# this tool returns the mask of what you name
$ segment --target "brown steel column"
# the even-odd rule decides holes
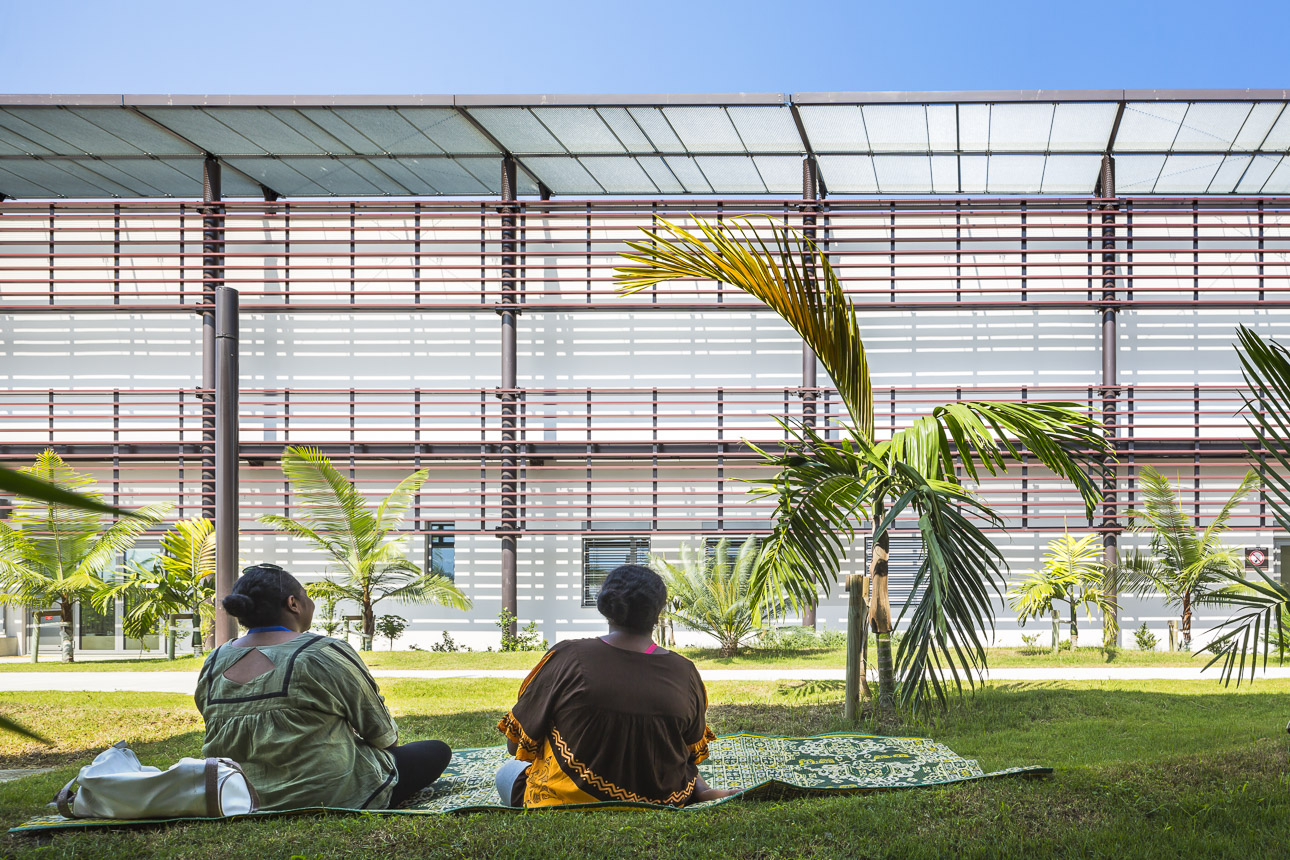
[[[803,342],[802,349],[803,424],[812,428],[816,427],[817,397],[817,358],[810,346]],[[819,200],[818,164],[813,157],[807,157],[803,162],[803,197],[806,202]],[[803,205],[803,232],[806,238],[814,243],[816,236],[816,208],[808,203]],[[802,609],[802,626],[814,629],[817,624],[817,605],[813,603]],[[807,268],[808,277],[813,275],[814,268]]]
[[[239,522],[240,518],[239,479],[239,296],[235,289],[221,285],[216,291],[216,376],[215,380],[216,406],[215,416],[216,456],[215,528],[216,538],[215,611],[215,641],[217,645],[237,638],[238,628],[236,620],[223,610],[222,599],[230,593],[238,575]]]
[[[1117,365],[1116,286],[1116,232],[1115,171],[1114,158],[1106,153],[1103,158],[1097,195],[1106,202],[1100,203],[1102,230],[1102,300],[1107,303],[1101,308],[1102,402],[1101,416],[1104,435],[1113,445],[1116,437],[1119,390]],[[1109,568],[1105,583],[1105,596],[1114,607],[1119,597],[1114,568],[1118,561],[1118,538],[1120,526],[1117,504],[1117,471],[1114,461],[1104,462],[1103,487],[1103,516],[1101,524],[1103,531],[1104,563]],[[1119,644],[1118,607],[1111,610],[1104,624],[1104,644]],[[1114,643],[1106,642],[1112,629],[1116,630]]]
[[[517,592],[518,473],[517,450],[517,361],[516,357],[517,251],[516,208],[505,205],[502,209],[501,258],[501,304],[498,310],[501,320],[501,520],[499,525],[501,548],[502,609],[511,613],[509,632],[513,637],[517,631],[516,617],[518,613]],[[516,163],[508,156],[502,163],[502,201],[512,204],[516,198]]]

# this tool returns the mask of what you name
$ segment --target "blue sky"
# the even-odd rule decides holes
[[[632,93],[1125,88],[1290,88],[1290,0],[1216,3],[1211,0],[1036,2],[787,2],[559,0],[525,2],[368,0],[297,2],[225,0],[209,3],[145,0],[0,0],[0,93]]]

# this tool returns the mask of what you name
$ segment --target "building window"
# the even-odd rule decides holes
[[[80,635],[79,648],[86,650],[113,650],[116,645],[115,635],[116,631],[115,604],[109,604],[102,613],[87,600],[80,601]]]
[[[717,548],[721,540],[727,540],[726,555],[726,562],[728,569],[733,569],[739,556],[740,551],[747,540],[748,535],[729,535],[718,537],[708,537],[704,539],[704,561],[710,563],[714,560]]]
[[[649,560],[650,540],[644,537],[583,538],[583,561],[582,606],[595,606],[601,586],[610,572],[620,566],[628,564],[647,565]]]
[[[442,575],[451,581],[455,581],[455,544],[454,523],[433,523],[429,525],[430,533],[426,537],[424,570]]]
[[[908,603],[913,595],[913,586],[920,568],[926,556],[926,552],[921,535],[903,535],[889,534],[888,581],[889,602],[893,608],[893,616],[900,614],[894,609]],[[872,536],[865,536],[865,572],[869,572],[872,556]]]

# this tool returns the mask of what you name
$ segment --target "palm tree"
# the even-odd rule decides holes
[[[173,657],[174,615],[190,615],[193,620],[193,648],[198,653],[202,653],[204,630],[213,623],[213,575],[215,571],[216,549],[214,523],[202,516],[179,521],[161,539],[162,551],[149,567],[135,563],[130,577],[121,582],[109,583],[96,594],[94,603],[102,610],[120,597],[128,608],[123,620],[123,630],[128,638],[140,639],[152,632],[162,623],[166,623],[168,652]]]
[[[1077,609],[1082,606],[1088,616],[1095,607],[1109,617],[1113,605],[1106,599],[1103,587],[1104,565],[1099,561],[1102,551],[1097,535],[1089,535],[1079,540],[1068,534],[1049,542],[1042,566],[1039,571],[1031,571],[1008,591],[1009,604],[1018,614],[1018,620],[1023,627],[1027,620],[1051,613],[1053,621],[1053,651],[1058,651],[1058,634],[1059,614],[1055,603],[1066,603],[1069,610],[1069,628],[1072,647],[1078,647]]]
[[[354,484],[338,472],[326,455],[314,447],[287,447],[282,458],[282,468],[302,511],[299,518],[270,515],[262,516],[259,520],[303,539],[330,556],[335,570],[341,574],[341,580],[324,580],[308,585],[310,595],[323,599],[350,600],[360,606],[362,649],[371,651],[376,622],[373,606],[388,597],[406,603],[431,603],[466,610],[472,602],[444,575],[423,570],[406,556],[406,538],[389,536],[397,529],[429,472],[421,469],[404,478],[373,514]]]
[[[1183,508],[1177,489],[1152,466],[1144,466],[1140,474],[1141,508],[1128,510],[1127,515],[1133,531],[1150,534],[1151,555],[1136,553],[1121,561],[1116,573],[1124,589],[1143,594],[1158,590],[1164,593],[1167,604],[1181,608],[1181,648],[1190,650],[1193,606],[1198,599],[1207,600],[1210,593],[1231,583],[1231,574],[1239,574],[1243,567],[1239,551],[1223,544],[1221,539],[1233,511],[1261,482],[1255,470],[1248,473],[1207,528],[1200,532]]]
[[[729,558],[729,540],[724,538],[717,543],[714,554],[709,558],[702,547],[681,546],[679,564],[673,564],[658,555],[654,559],[667,585],[669,599],[665,615],[689,628],[712,636],[719,642],[721,657],[733,657],[742,643],[756,632],[758,623],[749,586],[760,555],[760,541],[754,535],[743,542],[732,565]]]
[[[1290,353],[1280,342],[1266,341],[1248,327],[1238,327],[1238,353],[1249,394],[1244,397],[1246,419],[1256,443],[1245,447],[1257,464],[1263,486],[1263,498],[1281,532],[1290,531]],[[1211,592],[1203,602],[1231,607],[1236,612],[1213,630],[1217,633],[1209,645],[1214,654],[1207,667],[1219,662],[1224,683],[1230,683],[1234,674],[1239,686],[1248,660],[1252,682],[1261,655],[1265,668],[1269,651],[1276,648],[1283,659],[1282,644],[1286,641],[1290,616],[1290,588],[1260,570],[1256,578],[1246,580],[1240,567],[1220,571],[1230,585]]]
[[[981,628],[994,625],[990,591],[999,592],[1006,564],[979,524],[1002,525],[1000,518],[966,488],[957,470],[970,482],[978,481],[978,469],[994,474],[1007,470],[1005,458],[1019,459],[1018,441],[1045,466],[1077,485],[1090,515],[1101,494],[1082,466],[1109,455],[1109,448],[1082,411],[1066,403],[955,402],[941,406],[884,442],[876,439],[870,374],[856,313],[822,250],[790,228],[770,220],[774,251],[741,218],[714,225],[699,221],[701,237],[663,220],[645,241],[629,242],[628,262],[616,270],[620,293],[629,294],[672,279],[704,279],[730,284],[765,302],[800,334],[835,383],[852,423],[839,428],[841,440],[834,443],[803,422],[784,422],[787,438],[779,455],[757,449],[777,474],[752,490],[777,499],[776,525],[751,586],[757,601],[782,591],[797,607],[809,603],[818,588],[829,591],[862,522],[871,525],[875,549],[870,570],[869,623],[876,634],[881,708],[896,706],[896,674],[900,675],[900,705],[920,709],[933,700],[946,703],[945,672],[961,692],[962,676],[986,666]],[[893,626],[887,586],[888,530],[897,517],[915,513],[926,551],[913,592],[923,597],[904,606],[910,624],[893,665],[890,637]]]
[[[73,507],[63,502],[21,497],[10,520],[0,524],[0,603],[38,607],[56,604],[60,613],[60,630],[62,662],[73,662],[76,656],[71,631],[74,606],[78,600],[90,600],[105,584],[102,575],[113,568],[119,555],[133,545],[138,536],[172,507],[167,503],[148,505],[104,529],[102,510]],[[93,478],[70,469],[53,449],[46,449],[23,472],[61,490],[77,492],[98,505],[102,504]]]

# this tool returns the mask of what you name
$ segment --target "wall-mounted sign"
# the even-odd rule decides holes
[[[1260,571],[1266,571],[1268,566],[1268,550],[1264,547],[1252,547],[1246,548],[1245,555],[1245,568]]]

